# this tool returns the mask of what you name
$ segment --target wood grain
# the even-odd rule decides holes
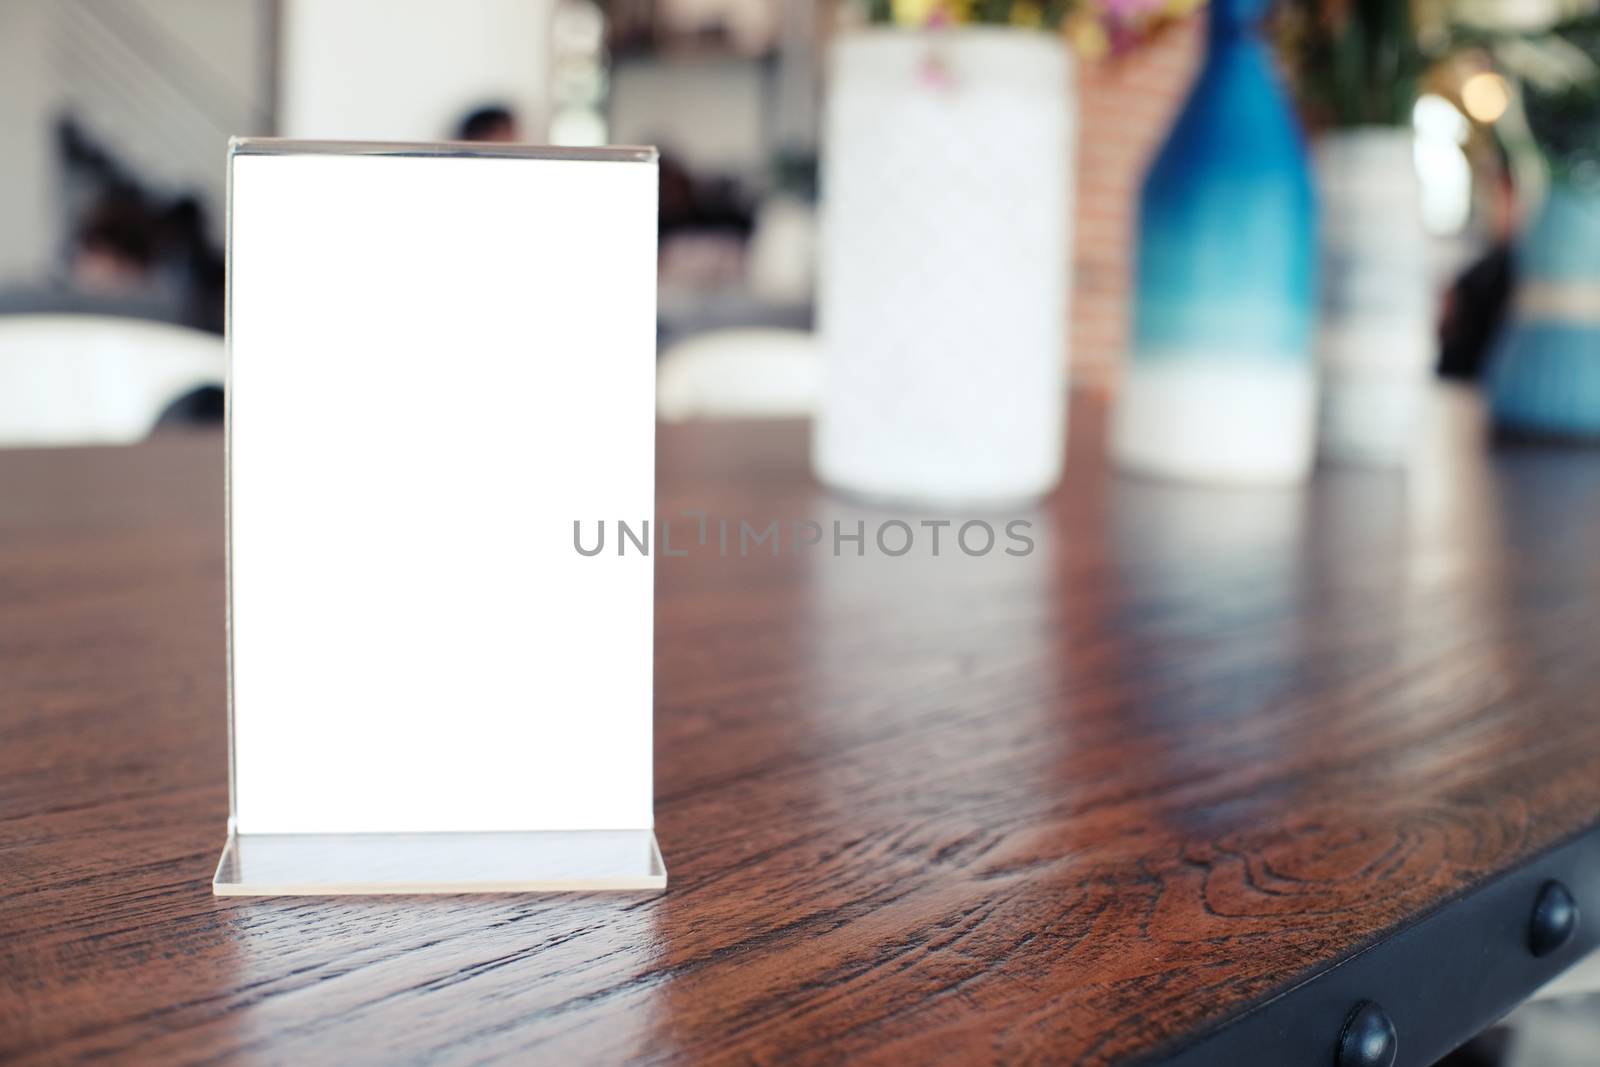
[[[170,438],[127,449],[0,453],[0,1060],[303,1063],[669,1061],[691,1063],[976,1062],[1105,1064],[1159,1058],[1302,977],[1319,972],[1477,884],[1600,821],[1600,454],[1516,451],[1483,461],[1469,438],[1437,451],[1411,479],[1357,472],[1322,474],[1306,493],[1218,493],[1114,478],[1101,462],[1099,409],[1079,404],[1065,489],[1045,506],[1013,516],[1031,521],[1037,549],[1027,556],[880,555],[869,531],[887,517],[823,495],[808,478],[803,426],[739,424],[662,428],[658,511],[690,554],[659,561],[657,631],[657,817],[672,884],[663,896],[216,900],[209,891],[226,815],[220,440]],[[867,557],[812,551],[720,555],[691,537],[694,510],[731,519],[868,523]]]

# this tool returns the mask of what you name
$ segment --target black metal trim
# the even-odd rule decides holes
[[[1391,936],[1256,1007],[1188,1046],[1145,1060],[1171,1067],[1334,1067],[1341,1033],[1352,1010],[1363,1001],[1378,1003],[1393,1022],[1399,1039],[1395,1067],[1426,1067],[1500,1019],[1551,980],[1600,945],[1600,828],[1596,828],[1476,887]],[[1578,926],[1569,940],[1543,958],[1533,955],[1529,927],[1543,888],[1554,880],[1569,889],[1578,906]]]

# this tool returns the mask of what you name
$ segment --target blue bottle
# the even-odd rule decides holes
[[[1515,254],[1518,280],[1510,321],[1495,344],[1488,375],[1491,408],[1498,428],[1519,435],[1600,442],[1600,188],[1580,187],[1558,176],[1530,226],[1520,240]]]
[[[1162,477],[1225,484],[1291,484],[1304,479],[1312,463],[1316,405],[1314,346],[1318,250],[1315,197],[1303,136],[1260,29],[1268,0],[1211,0],[1206,58],[1193,90],[1147,175],[1141,194],[1132,350],[1113,423],[1113,452],[1125,468]]]

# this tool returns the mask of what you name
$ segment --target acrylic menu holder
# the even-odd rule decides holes
[[[213,882],[217,895],[656,889],[667,881],[652,827],[652,558],[639,552],[579,554],[573,525],[649,519],[654,503],[654,372],[657,166],[655,150],[301,142],[237,139],[229,155],[228,624],[231,813],[228,840]]]

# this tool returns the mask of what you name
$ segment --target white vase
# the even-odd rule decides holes
[[[1328,461],[1387,466],[1405,465],[1420,439],[1436,351],[1436,298],[1429,268],[1429,239],[1422,226],[1412,133],[1408,127],[1358,127],[1331,132],[1320,139],[1313,154],[1322,208],[1322,305],[1317,339],[1322,382],[1318,453]]]
[[[1073,160],[1076,129],[1071,58],[1059,36],[1002,27],[927,31],[871,30],[845,35],[833,46],[822,172],[822,231],[817,313],[827,370],[812,452],[817,474],[829,486],[878,499],[931,506],[990,505],[1038,497],[1058,482],[1063,457]]]

